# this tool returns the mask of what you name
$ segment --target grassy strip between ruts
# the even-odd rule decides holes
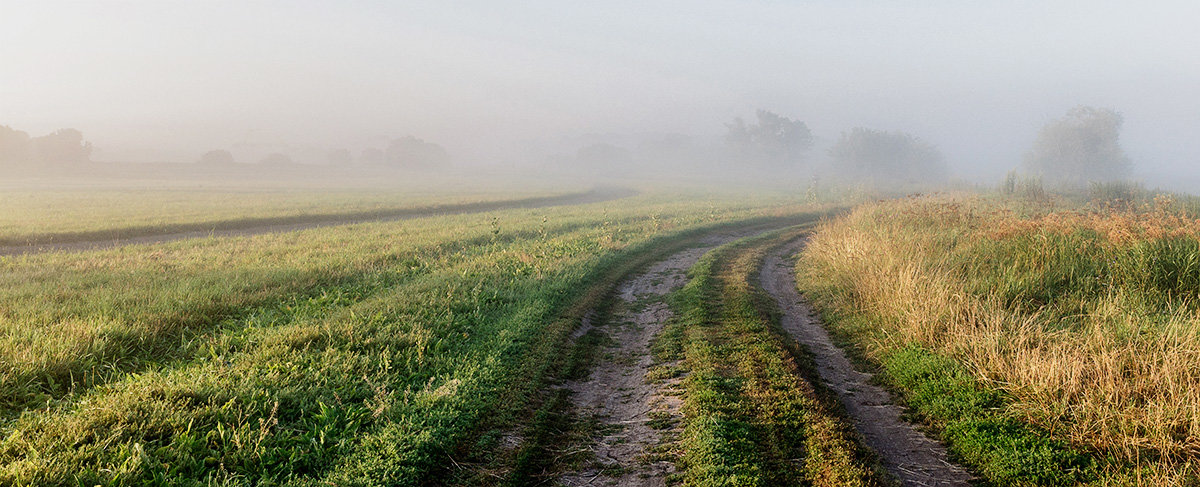
[[[798,484],[839,486],[878,485],[885,482],[867,454],[853,440],[850,425],[839,415],[836,400],[812,387],[815,369],[797,345],[779,328],[777,308],[754,282],[766,251],[805,230],[801,227],[745,239],[719,248],[704,256],[690,271],[690,282],[672,297],[677,317],[656,339],[653,351],[660,362],[678,361],[677,370],[684,374],[684,419],[681,439],[678,481],[691,486],[762,485]]]

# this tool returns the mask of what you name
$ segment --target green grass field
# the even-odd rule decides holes
[[[506,209],[489,204],[583,191],[472,192],[434,195],[386,190],[343,191],[195,189],[192,193],[108,190],[37,190],[5,194],[4,239],[40,239],[227,223],[471,204],[460,213],[252,235],[195,239],[95,250],[0,257],[0,485],[551,485],[588,455],[583,433],[594,427],[574,413],[566,383],[587,375],[607,346],[599,336],[574,334],[585,318],[603,321],[621,281],[714,232],[737,230],[751,236],[711,250],[689,271],[686,286],[668,297],[673,315],[651,344],[655,366],[646,377],[680,377],[681,419],[663,424],[678,431],[653,453],[676,463],[672,485],[890,485],[888,473],[861,442],[837,399],[820,381],[812,357],[780,328],[779,311],[757,283],[766,253],[798,237],[811,241],[797,263],[799,284],[844,347],[893,391],[919,422],[986,485],[1189,485],[1197,481],[1197,303],[1200,281],[1200,227],[1176,201],[1130,205],[1076,204],[1045,196],[955,195],[869,202],[847,211],[845,198],[817,202],[798,192],[653,190],[604,202]]]
[[[785,197],[755,201],[652,195],[612,203],[414,219],[237,238],[205,239],[68,254],[52,253],[0,259],[3,333],[0,337],[4,440],[0,445],[0,482],[21,485],[74,484],[273,484],[329,481],[340,484],[417,484],[447,475],[448,456],[488,457],[488,431],[515,419],[527,406],[513,390],[537,391],[540,374],[530,369],[555,359],[554,334],[570,333],[564,313],[582,313],[571,305],[607,279],[605,271],[636,254],[701,228],[798,211]]]
[[[529,191],[514,198],[499,189],[465,189],[456,191],[362,188],[339,189],[235,187],[188,187],[170,189],[135,189],[116,187],[0,191],[0,238],[0,246],[102,240],[184,232],[245,229],[271,225],[358,220],[393,216],[422,215],[464,207],[486,209],[486,205],[518,200],[534,201],[583,193],[588,189],[581,187],[564,191]]]

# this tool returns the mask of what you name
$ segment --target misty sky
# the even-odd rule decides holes
[[[906,130],[938,145],[961,171],[995,178],[1017,164],[1041,125],[1079,104],[1113,107],[1125,115],[1124,145],[1144,175],[1181,171],[1184,181],[1200,179],[1200,2],[884,2],[880,1],[594,2],[218,2],[214,1],[68,2],[0,0],[0,123],[38,135],[63,127],[79,128],[100,149],[99,160],[192,161],[205,150],[238,144],[357,149],[380,138],[413,135],[440,143],[459,158],[482,163],[516,158],[541,142],[592,133],[682,133],[704,136],[721,134],[724,122],[762,107],[806,122],[820,138],[831,139],[852,126]]]

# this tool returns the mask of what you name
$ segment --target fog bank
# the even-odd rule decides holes
[[[40,136],[65,128],[79,129],[93,145],[93,161],[193,163],[210,151],[223,150],[248,163],[279,153],[298,163],[317,163],[342,150],[358,158],[371,148],[386,152],[391,141],[410,137],[441,146],[455,165],[534,170],[565,155],[576,158],[604,144],[634,153],[679,135],[698,152],[723,140],[732,119],[752,119],[759,108],[806,123],[818,155],[853,128],[910,133],[940,150],[948,166],[958,176],[992,182],[1019,165],[1042,127],[1077,105],[1112,108],[1125,117],[1121,141],[1134,164],[1134,174],[1155,185],[1200,182],[1200,92],[1200,63],[1194,62],[1194,19],[1200,18],[1200,4],[1164,1],[1143,7],[1121,2],[930,2],[895,4],[872,2],[607,2],[600,4],[458,2],[333,4],[326,2],[50,2],[6,4],[0,27],[5,62],[0,66],[0,124]]]

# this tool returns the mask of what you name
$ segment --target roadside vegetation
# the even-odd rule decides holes
[[[1083,205],[1045,194],[1035,182],[1014,180],[1008,197],[965,195],[918,197],[862,205],[844,217],[819,226],[797,265],[801,290],[821,309],[830,329],[879,372],[914,410],[918,419],[933,426],[958,458],[997,485],[1193,485],[1198,482],[1196,454],[1200,449],[1200,331],[1197,318],[1200,313],[1200,227],[1189,213],[1191,204],[1166,197],[1099,200]],[[1093,195],[1127,194],[1138,189],[1127,184],[1094,185]]]
[[[805,355],[778,325],[775,305],[753,282],[767,250],[805,231],[793,229],[731,243],[707,254],[689,273],[691,281],[673,296],[677,317],[653,343],[656,357],[669,374],[683,375],[683,426],[678,446],[680,471],[677,481],[693,486],[748,485],[824,485],[833,486],[882,485],[882,477],[853,440],[853,430],[840,414],[836,399],[813,388],[817,373]]]
[[[345,226],[241,238],[205,239],[68,254],[56,253],[0,258],[0,385],[0,485],[268,485],[293,484],[414,485],[456,478],[499,479],[515,461],[503,443],[504,432],[518,430],[563,354],[562,345],[589,302],[628,269],[621,263],[701,229],[792,214],[806,209],[784,198],[696,197],[660,194],[592,205],[492,212]]]

